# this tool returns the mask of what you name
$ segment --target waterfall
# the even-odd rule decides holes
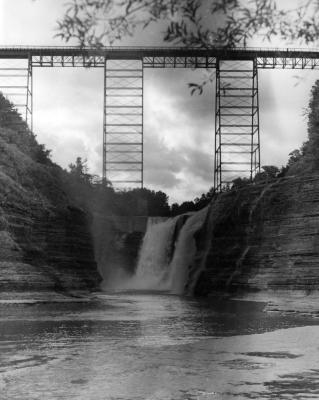
[[[194,269],[198,268],[196,257],[197,246],[196,245],[196,233],[200,230],[203,225],[207,215],[207,208],[202,210],[191,215],[184,215],[162,221],[149,219],[147,229],[140,252],[138,264],[135,275],[126,287],[131,289],[148,290],[156,290],[169,292],[173,294],[185,294],[185,288],[194,286],[193,282],[189,282],[192,276],[198,276],[194,273]]]
[[[138,264],[134,278],[134,285],[137,289],[160,290],[169,291],[168,281],[169,275],[169,266],[173,251],[174,251],[174,238],[178,217],[171,219],[163,220],[156,218],[149,218],[145,235],[143,241],[139,256]]]

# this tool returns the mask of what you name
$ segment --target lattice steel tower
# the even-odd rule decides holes
[[[216,92],[215,115],[215,151],[214,186],[217,191],[221,191],[231,185],[234,179],[240,177],[245,177],[251,179],[260,171],[260,150],[259,117],[258,88],[258,77],[257,62],[255,59],[250,61],[233,60],[216,60]]]
[[[119,188],[122,186],[126,188],[132,186],[143,187],[143,64],[142,60],[105,60],[104,75],[104,116],[103,139],[103,180],[109,180]]]

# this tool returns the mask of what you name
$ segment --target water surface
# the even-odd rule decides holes
[[[284,317],[278,314],[270,315],[262,312],[263,304],[245,302],[203,301],[155,293],[113,293],[97,295],[96,299],[89,303],[8,304],[0,306],[0,399],[42,400],[65,399],[119,400],[164,399],[172,400],[235,399],[319,399],[319,367],[318,346],[319,328],[316,320],[303,317]]]

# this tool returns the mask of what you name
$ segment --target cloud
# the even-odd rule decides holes
[[[178,174],[182,171],[186,161],[185,156],[177,149],[168,147],[165,143],[163,139],[158,136],[155,131],[155,133],[146,136],[145,141],[144,159],[145,177],[145,184],[146,186],[163,188],[161,190],[170,189],[175,187],[182,181],[178,178]]]
[[[184,149],[186,157],[186,161],[185,168],[186,173],[193,176],[193,177],[197,177],[202,180],[212,185],[213,173],[213,151],[210,153],[205,153],[199,150],[191,148],[187,148],[189,149]]]
[[[102,149],[103,109],[103,90],[100,85],[101,71],[80,69],[79,70],[54,68],[52,69],[36,69],[34,75],[34,125],[40,142],[45,143],[47,147],[53,150],[52,155],[54,160],[65,167],[78,156],[88,159],[88,164],[92,173],[101,175],[102,163],[101,159]]]

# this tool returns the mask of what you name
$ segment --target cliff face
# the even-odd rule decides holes
[[[73,206],[72,202],[63,190],[63,172],[59,167],[44,159],[41,149],[32,136],[26,132],[21,132],[8,128],[0,128],[0,292],[15,290],[68,290],[87,289],[97,286],[100,279],[95,262],[92,242],[87,215],[81,210]]]
[[[246,291],[254,291],[274,289],[295,290],[300,289],[308,292],[319,289],[319,176],[309,176],[307,177],[291,177],[279,180],[267,185],[256,185],[237,191],[225,193],[212,203],[205,234],[199,235],[205,237],[206,242],[206,255],[203,268],[195,289],[195,294],[204,294],[223,291],[231,292]]]

